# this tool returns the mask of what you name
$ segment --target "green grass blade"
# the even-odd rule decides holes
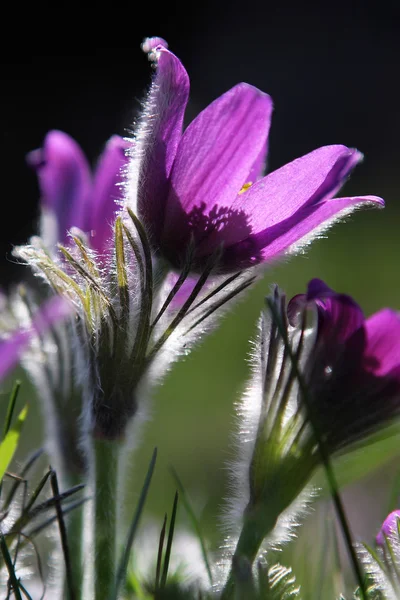
[[[1,481],[13,457],[16,450],[23,425],[25,421],[28,410],[27,404],[21,411],[15,424],[9,429],[0,445],[0,481]]]
[[[21,597],[19,582],[16,575],[13,563],[7,545],[5,538],[0,530],[0,547],[9,576],[9,581],[11,585],[14,594],[15,600],[22,600],[22,595]]]
[[[157,455],[157,448],[155,448],[152,456],[143,486],[141,492],[136,510],[130,527],[125,545],[117,572],[114,592],[112,600],[118,600],[119,591],[124,582],[126,576],[130,553],[137,530],[141,515],[143,511],[155,467]]]
[[[158,551],[157,558],[156,572],[155,585],[155,590],[158,590],[160,582],[161,565],[162,561],[163,550],[165,535],[167,520],[167,514],[165,514],[163,525],[160,534]]]
[[[178,491],[175,494],[169,530],[167,543],[165,556],[164,560],[163,571],[161,579],[161,588],[165,587],[167,579],[170,558],[175,525],[178,501]]]
[[[17,380],[14,385],[10,398],[8,406],[7,411],[3,432],[2,441],[5,438],[11,426],[11,423],[14,410],[19,391],[20,387],[20,381]]]
[[[197,536],[200,543],[203,559],[205,564],[211,586],[213,582],[212,574],[209,561],[207,556],[207,552],[203,536],[202,535],[200,526],[195,514],[188,499],[186,492],[182,483],[177,473],[174,468],[170,468],[181,497],[181,500],[190,519]]]

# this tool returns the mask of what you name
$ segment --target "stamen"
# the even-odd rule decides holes
[[[253,182],[246,182],[242,187],[238,193],[240,195],[247,191],[253,184]]]

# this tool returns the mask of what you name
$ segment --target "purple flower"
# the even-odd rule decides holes
[[[155,63],[157,70],[133,150],[130,171],[132,202],[137,202],[136,211],[147,227],[153,245],[178,269],[184,264],[188,246],[191,241],[195,243],[194,270],[203,268],[209,256],[222,251],[219,261],[220,272],[228,272],[270,261],[285,253],[290,253],[307,243],[323,229],[358,206],[366,205],[383,206],[383,200],[374,196],[333,198],[362,156],[357,150],[338,145],[322,147],[263,177],[262,173],[266,160],[272,105],[271,97],[246,83],[240,83],[218,98],[202,111],[182,134],[184,117],[189,94],[189,78],[179,59],[167,49],[165,42],[158,37],[145,40],[143,47]]]
[[[337,293],[318,278],[309,282],[307,294],[299,295],[292,299],[288,306],[289,323],[296,325],[304,308],[315,308],[318,316],[318,326],[316,343],[307,365],[306,374],[319,425],[328,445],[334,449],[366,435],[400,414],[400,314],[388,308],[382,310],[366,319],[359,305],[348,295]]]
[[[385,538],[390,538],[393,534],[397,534],[398,530],[398,521],[400,518],[400,510],[394,510],[387,516],[383,523],[379,532],[376,537],[376,544],[382,547],[385,546]]]
[[[120,136],[112,136],[107,143],[92,177],[89,165],[79,145],[67,134],[53,129],[46,135],[43,147],[30,153],[27,158],[29,164],[35,168],[39,179],[43,217],[42,226],[42,236],[48,245],[52,246],[59,242],[64,244],[68,241],[67,233],[73,226],[89,234],[91,247],[101,253],[105,249],[107,242],[111,235],[111,227],[115,219],[115,214],[119,207],[117,203],[121,198],[123,192],[120,185],[127,160],[125,153],[128,143]]]
[[[16,366],[22,355],[36,335],[42,336],[51,326],[59,322],[67,317],[71,314],[71,304],[61,296],[57,296],[51,298],[45,302],[35,315],[29,328],[20,328],[9,334],[7,338],[0,341],[0,381]]]

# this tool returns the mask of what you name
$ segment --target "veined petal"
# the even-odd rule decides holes
[[[184,116],[189,94],[189,79],[187,73],[179,59],[161,44],[155,47],[149,43],[143,47],[151,52],[150,56],[155,60],[157,69],[144,110],[138,132],[135,138],[135,147],[132,152],[133,159],[130,165],[130,176],[133,186],[137,185],[138,193],[138,214],[152,231],[154,241],[158,241],[164,218],[164,214],[168,190],[168,180],[181,136]],[[135,166],[139,160],[139,167]]]
[[[101,252],[111,234],[111,227],[115,219],[115,213],[120,207],[118,203],[123,197],[123,188],[122,184],[125,176],[124,170],[128,162],[127,151],[129,143],[121,137],[115,135],[108,141],[99,161],[95,174],[93,188],[88,205],[88,211],[87,220],[91,238],[91,246],[95,249]]]
[[[259,154],[254,163],[247,177],[244,185],[248,184],[251,185],[260,180],[265,174],[267,164],[268,146],[268,139],[267,139]]]
[[[85,157],[78,144],[68,135],[61,131],[53,130],[46,135],[43,147],[28,154],[27,159],[28,163],[35,168],[38,175],[42,206],[42,211],[54,215],[58,231],[53,233],[54,239],[46,239],[46,231],[42,232],[46,242],[52,245],[59,241],[63,243],[67,242],[67,231],[74,226],[86,231],[86,205],[91,187],[91,176],[89,166]]]
[[[36,334],[42,335],[54,324],[62,320],[71,314],[71,304],[60,296],[56,296],[47,301],[39,310],[33,319],[32,326],[29,330],[23,329],[17,330],[7,339],[0,343],[0,380],[4,378],[17,364],[21,355]]]
[[[257,233],[285,221],[306,205],[314,205],[328,197],[332,197],[344,182],[352,168],[361,160],[362,156],[359,152],[340,145],[322,147],[291,162],[266,176],[236,198],[232,206],[232,210],[241,210],[248,214],[253,233]],[[241,240],[228,238],[224,237],[226,245]]]
[[[270,260],[284,252],[288,254],[298,251],[316,237],[340,219],[347,216],[357,208],[368,206],[383,207],[384,203],[381,198],[373,196],[336,198],[315,204],[309,204],[300,209],[290,218],[254,236],[257,246],[261,249],[263,260]]]
[[[204,241],[198,254],[207,254],[223,242],[225,248],[233,246],[228,253],[233,256],[242,249],[244,257],[246,248],[254,254],[248,264],[253,264],[273,257],[270,246],[275,239],[286,234],[294,234],[297,223],[315,211],[318,205],[335,193],[349,173],[362,156],[358,151],[349,149],[344,146],[337,145],[323,147],[293,161],[268,175],[237,196],[231,207],[226,223],[219,229],[215,229]],[[281,248],[272,251],[276,254],[282,252]],[[265,252],[259,253],[267,245]],[[317,225],[310,225],[311,229]]]
[[[205,215],[225,209],[229,209],[255,166],[260,168],[260,157],[264,154],[269,131],[272,111],[272,99],[256,88],[242,82],[217,99],[198,115],[185,131],[180,143],[171,175],[171,187],[166,213],[165,236],[173,235],[176,231],[177,221],[183,218],[183,212],[190,216],[191,211],[201,210]]]
[[[400,365],[400,314],[390,309],[386,308],[376,313],[367,319],[365,323],[366,337],[366,347],[365,352],[366,364],[366,368],[371,371],[377,376],[383,376],[388,374]],[[373,361],[369,360],[373,356]]]
[[[230,270],[236,265],[236,269],[249,267],[259,263],[273,261],[283,254],[290,254],[299,252],[314,239],[340,219],[346,217],[354,210],[361,207],[370,206],[381,207],[385,204],[382,199],[374,196],[366,196],[362,197],[337,198],[314,204],[307,204],[300,209],[292,216],[257,234],[249,236],[242,241],[225,248],[222,259],[221,268],[226,271]],[[213,247],[208,240],[207,250]]]

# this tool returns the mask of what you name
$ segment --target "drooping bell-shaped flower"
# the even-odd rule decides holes
[[[314,279],[309,284],[307,294],[297,296],[290,301],[288,308],[289,322],[299,325],[299,320],[303,310],[311,307],[316,309],[318,317],[318,333],[315,347],[309,361],[305,375],[319,427],[330,450],[334,451],[362,438],[386,424],[400,414],[400,314],[388,308],[383,309],[365,319],[361,308],[350,296],[335,292],[319,279]]]
[[[386,308],[366,319],[359,306],[350,296],[335,292],[320,280],[314,279],[309,284],[307,293],[294,297],[286,307],[285,297],[277,290],[267,300],[267,308],[261,318],[252,380],[240,410],[241,424],[238,440],[241,457],[236,470],[232,469],[238,495],[237,504],[242,506],[243,528],[238,540],[236,555],[245,555],[252,563],[266,535],[270,535],[285,513],[300,496],[315,470],[322,463],[322,456],[342,452],[356,442],[362,442],[373,432],[389,423],[400,415],[400,314]]]
[[[144,224],[154,248],[176,268],[181,268],[186,262],[189,243],[196,247],[192,256],[192,271],[201,270],[209,258],[219,251],[218,264],[220,272],[232,272],[262,263],[268,263],[282,255],[297,251],[335,221],[360,206],[382,206],[384,201],[374,196],[333,198],[362,156],[358,151],[341,145],[323,146],[263,177],[272,111],[271,97],[251,85],[240,83],[218,98],[200,113],[183,132],[183,122],[189,95],[189,78],[181,62],[160,38],[149,38],[142,45],[157,69],[131,151],[132,159],[129,166],[128,203]]]

